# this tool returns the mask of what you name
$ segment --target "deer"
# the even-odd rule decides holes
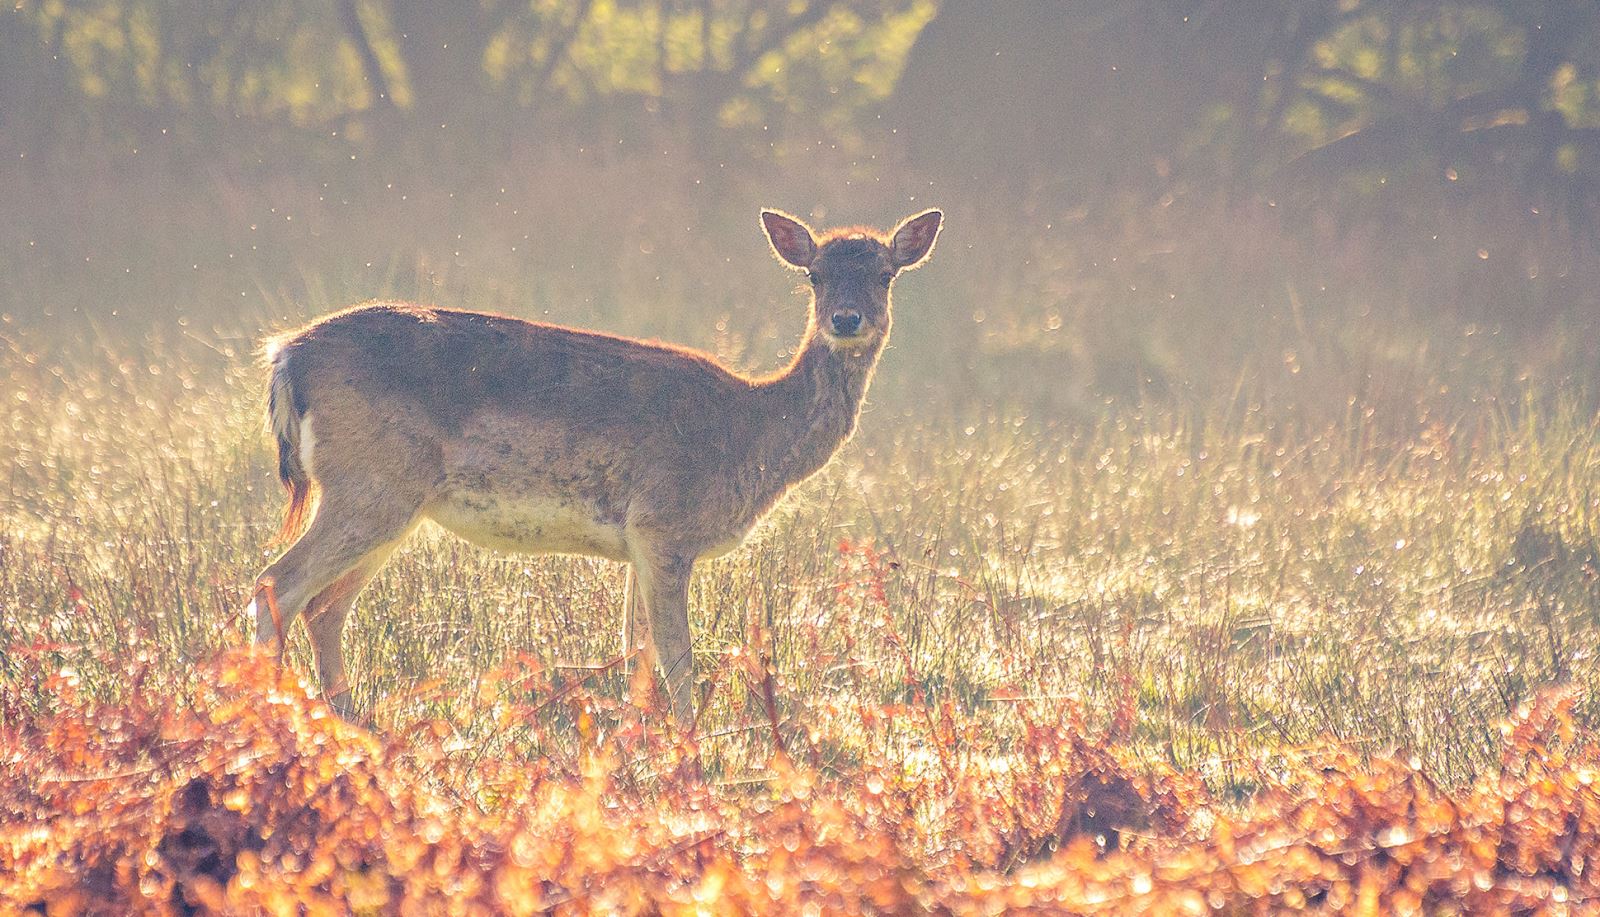
[[[907,218],[887,234],[857,226],[818,234],[793,215],[767,208],[759,214],[770,248],[784,266],[807,275],[811,299],[804,338],[786,368],[767,376],[742,376],[700,350],[495,314],[381,300],[339,311],[267,340],[267,426],[288,500],[278,542],[290,546],[259,575],[250,605],[257,645],[278,643],[296,618],[304,620],[321,694],[339,716],[355,718],[341,645],[345,623],[358,595],[398,547],[427,519],[472,543],[499,551],[588,555],[628,564],[622,611],[623,655],[652,668],[664,683],[673,721],[694,728],[694,668],[687,596],[695,563],[733,551],[790,489],[825,466],[851,436],[891,326],[891,289],[897,277],[929,260],[944,217],[934,208]]]

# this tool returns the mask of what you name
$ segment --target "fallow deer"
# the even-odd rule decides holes
[[[366,303],[269,340],[268,426],[277,443],[279,476],[290,494],[281,538],[294,544],[261,574],[252,604],[258,643],[271,642],[303,612],[320,685],[336,711],[352,714],[341,648],[342,626],[358,594],[410,532],[426,518],[477,544],[504,550],[594,555],[630,564],[623,617],[624,651],[636,650],[664,676],[675,720],[692,723],[693,664],[687,604],[694,562],[732,550],[789,488],[819,470],[848,439],[890,329],[890,289],[897,275],[928,260],[943,219],[935,209],[908,218],[887,235],[856,227],[818,235],[793,216],[767,209],[760,216],[773,252],[790,268],[807,273],[813,293],[805,339],[786,369],[764,378],[746,378],[695,350],[490,314],[397,303]]]

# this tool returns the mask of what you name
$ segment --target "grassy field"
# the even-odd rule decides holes
[[[1204,406],[1102,404],[1083,417],[1046,419],[1004,406],[945,403],[930,417],[911,409],[917,364],[892,351],[883,370],[887,402],[868,406],[859,436],[828,469],[790,498],[742,551],[703,566],[692,589],[700,671],[717,672],[754,642],[772,655],[784,728],[799,733],[846,697],[882,704],[912,700],[977,712],[1038,698],[1074,698],[1105,722],[1120,716],[1132,748],[1225,785],[1239,756],[1326,739],[1407,750],[1446,781],[1473,777],[1496,747],[1495,723],[1544,683],[1594,684],[1600,472],[1593,422],[1573,392],[1516,387],[1430,406],[1425,392],[1405,416],[1377,416],[1358,405],[1325,425],[1243,396]],[[64,341],[18,329],[3,360],[6,488],[0,525],[0,646],[51,645],[50,662],[74,668],[87,691],[115,698],[128,653],[150,658],[162,680],[181,685],[194,665],[246,637],[245,590],[267,559],[281,501],[261,427],[261,378],[248,335],[178,328],[160,339]],[[616,655],[622,569],[585,558],[497,556],[426,529],[365,593],[346,635],[359,704],[383,728],[441,715],[471,744],[491,732],[492,712],[462,702],[484,672],[520,654],[546,667],[597,665]],[[744,690],[720,683],[701,727],[708,733],[740,728],[754,713]],[[766,738],[736,734],[707,748],[731,776],[761,764]],[[828,749],[844,763],[860,750]]]
[[[710,788],[685,796],[682,754],[650,708],[647,687],[615,669],[623,570],[588,558],[498,556],[424,528],[363,595],[345,636],[357,706],[381,736],[428,741],[388,752],[391,764],[426,759],[423,783],[480,819],[530,801],[493,776],[517,766],[580,786],[601,753],[611,782],[598,795],[730,813],[802,771],[836,787],[986,772],[998,762],[1093,754],[1103,744],[1148,801],[1177,779],[1191,827],[1233,814],[1258,828],[1281,816],[1283,762],[1334,756],[1345,774],[1407,766],[1443,787],[1464,788],[1506,769],[1504,722],[1551,684],[1569,685],[1558,720],[1582,731],[1596,721],[1600,595],[1600,454],[1588,388],[1579,376],[1520,376],[1498,341],[1447,336],[1444,346],[1386,338],[1386,327],[1285,331],[1262,349],[1278,374],[1202,391],[1171,387],[1099,398],[1033,351],[981,347],[952,369],[952,342],[903,318],[856,438],[824,472],[793,494],[742,550],[700,568],[690,595],[703,702],[697,750]],[[260,289],[245,309],[179,309],[174,319],[6,320],[0,326],[0,648],[0,728],[19,741],[129,709],[121,730],[170,701],[222,724],[241,670],[218,653],[247,643],[246,591],[267,561],[282,502],[261,420],[263,378],[253,341],[286,322],[339,306],[359,277],[312,278],[294,302]],[[594,322],[710,347],[743,367],[771,366],[798,331],[800,308],[773,275],[770,317],[689,324],[698,291],[671,292],[650,319],[620,320],[590,302]],[[911,796],[903,816],[923,854],[959,840],[952,791]],[[1050,824],[978,864],[1004,872],[1067,836],[1055,795],[1027,817]],[[505,308],[498,289],[396,279],[392,271],[372,291]],[[899,309],[959,310],[962,292],[908,279]],[[290,672],[310,672],[302,633],[290,642]],[[262,686],[262,705],[295,690]],[[670,853],[684,833],[656,838]],[[171,816],[173,795],[149,803]]]

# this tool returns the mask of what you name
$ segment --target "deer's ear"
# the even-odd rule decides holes
[[[774,253],[787,264],[798,269],[808,269],[817,255],[817,247],[811,230],[796,218],[777,210],[762,210],[761,217],[763,226]]]
[[[890,251],[892,261],[896,268],[906,269],[918,266],[929,257],[942,226],[942,213],[936,209],[932,209],[908,218],[898,225],[891,236]]]

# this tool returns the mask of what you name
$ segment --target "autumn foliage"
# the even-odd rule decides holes
[[[1090,736],[1072,704],[1034,705],[1017,734],[1002,741],[948,709],[927,718],[922,748],[862,759],[852,768],[807,765],[805,748],[775,753],[764,781],[719,781],[696,766],[693,744],[655,728],[644,711],[583,754],[576,769],[458,748],[441,725],[424,723],[405,735],[379,736],[339,720],[269,655],[226,654],[209,665],[183,695],[137,689],[113,706],[78,697],[70,675],[55,674],[53,708],[28,711],[6,697],[0,804],[0,910],[27,913],[921,913],[1265,913],[1291,909],[1361,913],[1491,913],[1576,908],[1600,895],[1600,753],[1569,719],[1572,693],[1544,694],[1506,726],[1500,771],[1459,790],[1438,786],[1404,759],[1324,746],[1254,764],[1255,793],[1239,804],[1213,800],[1199,778],[1136,762]],[[658,765],[647,779],[622,759],[648,747]]]

